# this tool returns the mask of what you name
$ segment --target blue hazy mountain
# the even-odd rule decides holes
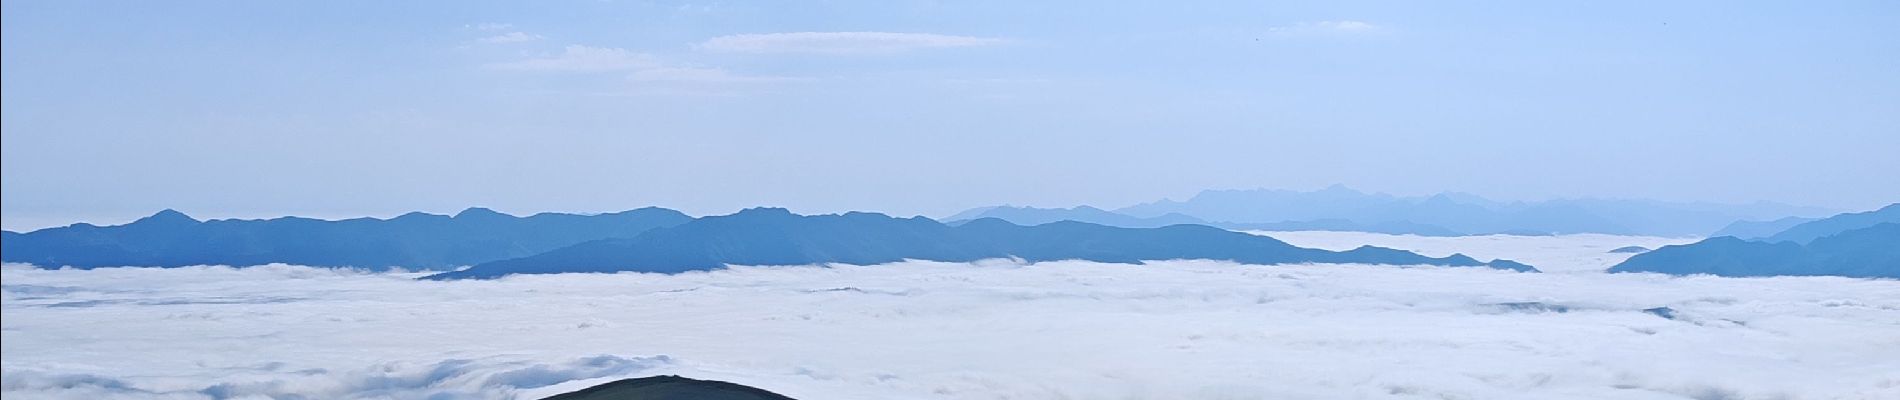
[[[1609,253],[1618,254],[1637,254],[1649,252],[1652,249],[1640,246],[1626,246],[1610,250]]]
[[[1699,236],[1721,228],[1737,220],[1766,220],[1794,216],[1827,215],[1827,210],[1762,202],[1741,205],[1610,199],[1568,199],[1532,202],[1500,202],[1465,193],[1446,193],[1424,197],[1402,197],[1383,194],[1368,194],[1337,185],[1319,191],[1305,192],[1278,190],[1208,190],[1184,201],[1165,200],[1127,207],[1113,211],[1137,217],[1179,214],[1210,221],[1233,223],[1270,223],[1292,221],[1343,220],[1365,225],[1401,223],[1438,227],[1451,232],[1478,234],[1506,232],[1634,234],[1666,236]]]
[[[1461,236],[1469,234],[1431,225],[1414,223],[1407,221],[1388,221],[1369,223],[1362,223],[1344,219],[1321,219],[1317,220],[1272,222],[1260,223],[1235,223],[1231,222],[1215,223],[1216,226],[1232,229],[1270,231],[1322,231],[1363,232],[1428,236]]]
[[[1108,226],[1134,228],[1147,228],[1183,224],[1193,224],[1208,225],[1207,221],[1179,214],[1167,214],[1151,217],[1136,217],[1087,206],[1079,206],[1071,208],[1046,208],[1003,206],[972,209],[944,218],[945,222],[953,225],[984,218],[995,218],[1021,225],[1037,225],[1061,221],[1076,221]]]
[[[413,268],[446,268],[526,256],[599,239],[634,237],[650,229],[679,225],[692,219],[687,215],[668,209],[646,208],[610,214],[588,215],[546,213],[520,218],[481,208],[471,208],[452,216],[412,213],[389,219],[362,218],[333,221],[294,217],[259,220],[197,220],[177,211],[166,210],[124,225],[106,226],[79,224],[24,233],[7,232],[0,240],[0,253],[6,262],[21,262],[50,267],[70,266],[83,268],[113,266],[257,265],[271,263],[373,268],[397,266]]]
[[[532,256],[480,264],[469,269],[436,275],[432,279],[491,278],[514,274],[635,271],[669,273],[720,268],[726,265],[796,265],[834,263],[866,265],[911,260],[959,262],[1012,257],[1032,262],[1070,259],[1134,264],[1145,260],[1210,259],[1262,264],[1303,262],[1465,266],[1488,265],[1460,254],[1436,259],[1404,251],[1369,246],[1342,252],[1296,247],[1269,237],[1246,234],[1202,225],[1176,225],[1154,228],[1123,228],[1071,221],[1025,226],[994,218],[979,219],[953,226],[922,217],[895,218],[881,214],[856,212],[839,215],[797,215],[779,208],[755,208],[724,216],[705,217],[675,227],[656,229],[634,238],[593,241]],[[1524,271],[1535,271],[1521,264],[1499,260],[1489,266]]]
[[[1634,256],[1610,269],[1611,272],[1657,272],[1673,274],[1710,274],[1724,276],[1832,276],[1900,278],[1900,223],[1880,223],[1875,225],[1842,231],[1815,239],[1805,244],[1794,241],[1752,241],[1729,237],[1717,237],[1686,245],[1666,246],[1656,250]]]
[[[1726,236],[1752,240],[1766,238],[1801,224],[1818,220],[1818,218],[1796,217],[1788,217],[1767,221],[1737,221],[1726,226],[1719,230],[1708,235],[1708,237],[1717,237]]]
[[[1072,221],[1127,228],[1148,228],[1182,224],[1206,225],[1239,230],[1290,231],[1344,231],[1433,236],[1458,236],[1467,234],[1436,226],[1399,221],[1390,221],[1374,223],[1361,223],[1343,219],[1328,219],[1297,221],[1240,223],[1228,222],[1213,222],[1177,213],[1172,213],[1151,217],[1137,217],[1088,206],[1080,206],[1066,209],[1005,206],[973,208],[944,218],[947,223],[954,225],[982,218],[994,218],[1020,225],[1037,225],[1061,221]]]
[[[1768,242],[1789,241],[1800,243],[1808,243],[1822,237],[1834,235],[1845,231],[1872,226],[1883,223],[1900,223],[1900,203],[1895,203],[1877,210],[1857,213],[1846,213],[1823,219],[1801,223],[1763,239]]]

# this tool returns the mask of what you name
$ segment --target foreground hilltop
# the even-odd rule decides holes
[[[593,241],[532,256],[481,264],[461,271],[434,275],[431,279],[491,278],[514,274],[578,272],[654,272],[669,273],[722,268],[727,265],[801,265],[831,263],[866,265],[911,260],[963,262],[997,258],[1014,258],[1026,261],[1079,260],[1121,263],[1178,259],[1211,259],[1253,264],[1305,263],[1351,263],[1405,265],[1482,266],[1533,272],[1531,267],[1508,261],[1481,262],[1462,255],[1434,258],[1405,251],[1368,246],[1341,252],[1297,247],[1272,238],[1199,225],[1176,225],[1154,228],[1123,228],[1071,221],[1025,226],[989,217],[951,226],[924,217],[896,218],[882,214],[856,212],[839,215],[798,215],[781,208],[755,208],[724,216],[705,217],[680,226],[657,229],[634,238]]]
[[[762,389],[722,381],[702,380],[667,375],[619,380],[545,398],[542,400],[792,400],[791,398]]]

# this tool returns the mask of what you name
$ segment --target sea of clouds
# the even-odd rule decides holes
[[[1172,261],[1138,265],[1067,262],[900,263],[874,266],[750,267],[681,274],[571,274],[510,277],[491,281],[415,281],[416,273],[374,273],[301,267],[49,270],[11,264],[0,270],[0,394],[9,399],[182,399],[321,398],[434,399],[537,398],[619,378],[666,374],[739,382],[803,399],[1188,399],[1379,398],[1418,399],[1900,399],[1900,281],[1833,278],[1733,278],[1593,273],[1619,256],[1564,263],[1564,273],[1519,273],[1478,268],[1305,265],[1258,266],[1206,261]],[[1465,238],[1464,252],[1482,258],[1569,260],[1632,244],[1659,245],[1662,239],[1561,236],[1533,239]],[[1356,242],[1426,251],[1459,249],[1458,239],[1373,235],[1352,239],[1332,234],[1275,235],[1298,245]]]

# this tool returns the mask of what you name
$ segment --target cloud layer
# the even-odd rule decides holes
[[[792,32],[788,33],[743,34],[715,37],[699,44],[698,48],[709,51],[741,53],[792,53],[837,54],[887,53],[922,49],[987,46],[1005,43],[1003,39],[980,37],[917,33],[867,32]]]
[[[1900,395],[1900,282],[1826,278],[1749,279],[1584,273],[1528,274],[1483,269],[1338,265],[1245,266],[1203,261],[1172,261],[1143,266],[1066,262],[1025,265],[999,261],[970,264],[913,262],[876,266],[739,268],[703,273],[517,276],[493,281],[423,282],[406,273],[378,274],[298,267],[48,270],[4,268],[2,392],[9,398],[222,398],[301,395],[319,398],[536,398],[626,376],[672,374],[745,383],[799,398],[1211,398],[1244,399],[1302,398],[1643,399],[1878,398]]]

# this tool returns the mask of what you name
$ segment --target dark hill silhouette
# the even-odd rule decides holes
[[[619,380],[545,398],[542,400],[793,400],[788,397],[757,388],[722,381],[700,380],[668,375]]]
[[[452,216],[412,213],[389,219],[361,218],[333,221],[294,217],[259,220],[223,220],[201,221],[169,209],[118,227],[81,224],[22,233],[8,232],[0,241],[0,256],[6,261],[52,267],[69,266],[82,268],[121,266],[251,265],[285,263],[318,266],[380,268],[393,266],[440,269],[531,255],[584,242],[608,238],[629,238],[654,228],[679,225],[692,218],[669,209],[646,208],[610,214],[588,215],[546,213],[525,217],[516,217],[481,208],[471,208]]]
[[[1831,276],[1900,278],[1900,223],[1882,223],[1873,226],[1850,230],[1816,239],[1806,244],[1790,241],[1769,242],[1744,240],[1732,237],[1717,237],[1686,245],[1667,246],[1635,256],[1609,270],[1612,272],[1657,272],[1673,274],[1710,274],[1724,276]]]
[[[924,217],[898,218],[872,213],[801,216],[779,208],[755,208],[724,216],[705,217],[680,226],[657,229],[634,238],[593,241],[532,256],[480,264],[465,270],[434,275],[430,279],[492,278],[513,274],[628,271],[670,273],[721,268],[726,265],[797,265],[835,263],[866,265],[902,261],[908,259],[959,262],[1012,257],[1032,262],[1071,259],[1123,263],[1176,259],[1212,259],[1251,263],[1356,263],[1410,265],[1486,266],[1462,254],[1436,259],[1398,250],[1370,247],[1341,252],[1296,247],[1275,239],[1198,225],[1177,225],[1155,228],[1122,228],[1070,221],[1030,226],[1017,225],[999,219],[983,218],[952,227]],[[1499,268],[1535,271],[1518,263],[1497,262]]]

